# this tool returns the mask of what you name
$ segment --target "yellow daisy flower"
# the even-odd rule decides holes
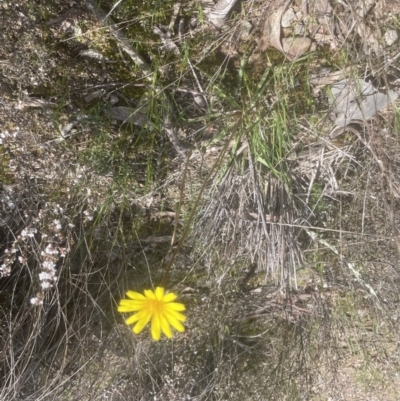
[[[185,322],[186,318],[181,312],[185,310],[185,306],[180,303],[172,302],[178,297],[173,293],[164,294],[164,288],[158,286],[155,291],[149,290],[145,290],[143,295],[137,292],[129,291],[126,294],[129,299],[124,299],[120,301],[118,308],[118,312],[137,312],[124,321],[129,325],[135,323],[133,330],[134,334],[139,334],[149,322],[151,319],[151,332],[152,338],[156,341],[160,340],[161,331],[169,338],[173,337],[171,326],[179,332],[183,332],[184,328],[181,322]]]

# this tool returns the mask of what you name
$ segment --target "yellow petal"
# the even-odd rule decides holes
[[[170,325],[167,320],[164,316],[160,315],[160,320],[161,328],[162,332],[167,336],[165,337],[172,338],[173,336]]]
[[[133,300],[142,301],[146,300],[145,296],[144,295],[137,292],[131,291],[127,291],[126,295]]]
[[[125,323],[128,325],[132,324],[136,322],[145,317],[148,313],[147,311],[141,311],[131,316],[125,320]]]
[[[182,314],[176,311],[172,310],[169,309],[165,307],[163,313],[168,316],[170,316],[179,321],[184,322],[186,319],[186,317]]]
[[[121,300],[119,305],[118,307],[118,311],[121,312],[131,312],[138,311],[144,308],[144,302],[140,301],[125,300]]]
[[[166,303],[174,301],[177,297],[177,295],[173,293],[169,293],[165,295],[164,296],[162,300]]]
[[[144,328],[147,325],[151,318],[151,314],[147,313],[146,315],[137,322],[133,329],[133,331],[135,334],[139,334]]]
[[[157,287],[155,291],[155,296],[157,300],[162,301],[164,296],[164,288],[162,287]]]
[[[143,306],[139,306],[131,305],[133,306],[125,305],[120,305],[117,310],[122,313],[129,312],[135,312],[143,309]]]
[[[164,306],[165,309],[168,310],[178,311],[182,311],[186,310],[185,306],[184,304],[171,302]]]
[[[168,315],[168,313],[164,312],[164,316],[169,324],[175,329],[179,332],[183,332],[185,330],[183,326],[174,316]]]
[[[151,332],[153,340],[157,341],[160,339],[161,333],[161,327],[159,315],[155,314],[152,319],[151,328]]]
[[[151,290],[145,290],[144,293],[146,298],[149,299],[154,300],[156,299],[155,296],[154,292]]]
[[[146,301],[140,301],[128,299],[124,299],[120,300],[120,305],[125,305],[123,306],[132,305],[144,305]]]

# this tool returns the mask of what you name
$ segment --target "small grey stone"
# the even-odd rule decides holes
[[[244,21],[242,24],[240,35],[240,40],[246,41],[250,36],[250,33],[253,27],[253,25],[248,21]]]
[[[292,38],[282,38],[282,46],[283,50],[287,56],[292,60],[296,59],[307,52],[309,50],[312,43],[311,39],[307,37],[296,37]]]
[[[294,26],[294,34],[300,36],[304,34],[305,32],[305,28],[304,24],[298,23]]]
[[[144,110],[137,111],[137,110],[122,106],[116,106],[118,107],[113,107],[109,109],[106,113],[106,115],[113,119],[124,122],[124,123],[128,123],[139,126],[144,126],[148,121],[147,117]]]
[[[392,30],[388,30],[384,35],[384,39],[386,43],[387,46],[390,46],[396,42],[398,38],[398,34],[396,30],[390,29]]]
[[[109,98],[109,102],[111,105],[115,105],[117,102],[118,104],[119,98],[115,95],[110,95]]]
[[[290,7],[283,15],[281,21],[281,25],[283,28],[287,28],[291,26],[296,19],[297,19],[295,14],[292,8]]]
[[[87,95],[84,99],[86,103],[90,103],[93,100],[97,98],[98,98],[103,95],[104,91],[105,90],[100,89]]]

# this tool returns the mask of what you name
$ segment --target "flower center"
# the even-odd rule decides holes
[[[160,314],[163,310],[163,303],[158,300],[148,300],[148,306],[150,313],[155,314]]]

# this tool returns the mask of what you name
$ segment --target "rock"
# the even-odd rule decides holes
[[[102,89],[101,89],[87,95],[84,99],[86,103],[89,103],[95,99],[98,98],[104,94],[104,90]]]
[[[327,24],[329,19],[332,15],[332,11],[333,11],[329,0],[319,0],[315,2],[314,7],[313,14],[317,17],[317,21],[321,24]]]
[[[390,90],[386,93],[380,92],[369,82],[359,79],[354,80],[344,79],[332,85],[331,89],[332,95],[330,102],[333,107],[333,111],[338,115],[334,124],[338,127],[345,127],[353,121],[365,121],[374,117],[376,113],[391,104],[397,99],[398,95],[395,91]]]
[[[390,29],[392,30],[388,30],[384,35],[384,39],[387,46],[391,46],[392,45],[396,42],[398,38],[398,34],[396,30]]]
[[[250,37],[251,30],[253,29],[253,25],[248,21],[244,21],[242,24],[241,30],[240,33],[240,40],[245,41],[249,39]]]
[[[205,14],[208,19],[215,27],[220,28],[226,27],[226,23],[225,20],[231,10],[236,4],[237,0],[219,0],[214,6],[212,1],[207,1],[211,7],[208,13],[205,10]]]
[[[316,33],[313,38],[317,43],[321,45],[323,44],[330,43],[333,41],[333,37],[329,34]]]
[[[118,96],[114,95],[110,95],[109,98],[109,103],[112,105],[116,105],[114,104],[118,103],[119,100]]]
[[[296,37],[292,38],[282,38],[282,48],[286,55],[289,59],[294,60],[306,53],[309,50],[312,43],[311,39],[307,37]]]
[[[375,4],[375,0],[359,0],[358,3],[355,8],[356,9],[356,13],[362,18],[363,18],[367,15],[370,10],[374,5]]]
[[[289,37],[293,37],[293,29],[291,28],[283,28],[282,31],[282,37],[286,38]]]
[[[300,23],[297,23],[294,27],[294,31],[295,35],[303,35],[305,32],[305,28],[304,24]]]
[[[106,113],[107,116],[113,119],[127,123],[139,126],[141,127],[148,123],[149,121],[146,115],[146,109],[142,108],[138,110],[122,106],[117,106],[109,109]]]
[[[287,28],[290,27],[297,18],[292,8],[290,7],[283,15],[281,21],[281,25],[283,28]]]

